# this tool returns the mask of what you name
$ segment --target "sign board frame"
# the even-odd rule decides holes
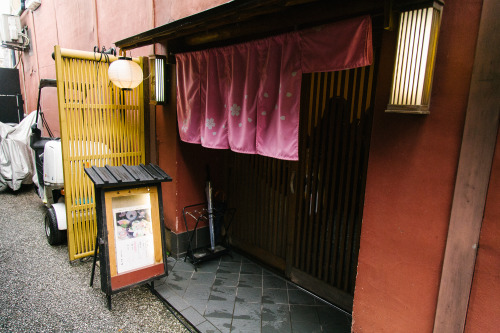
[[[105,249],[100,253],[106,253],[104,260],[106,261],[106,276],[109,277],[108,283],[101,287],[107,287],[103,291],[109,294],[122,290],[124,288],[165,276],[166,272],[164,249],[162,240],[164,239],[164,230],[160,222],[160,214],[158,202],[158,190],[156,186],[152,187],[148,186],[125,189],[112,189],[104,192],[105,215],[103,217],[103,230],[102,234],[106,239],[103,245],[107,245]],[[129,264],[134,259],[141,259],[140,254],[137,258],[137,249],[146,243],[146,245],[151,245],[151,240],[140,243],[141,239],[150,238],[145,235],[133,238],[132,225],[141,223],[138,218],[130,219],[131,212],[146,211],[149,210],[149,219],[140,220],[151,224],[151,231],[153,250],[153,263],[151,264],[145,259],[146,264],[138,266]],[[150,202],[146,205],[140,205],[134,204],[128,208],[117,208],[112,204],[118,199],[145,196],[147,194]],[[130,227],[125,228],[119,227],[116,217],[121,211],[130,216],[128,220],[126,215],[124,220],[130,221]],[[126,233],[132,236],[132,238],[120,239],[117,228],[124,229]],[[120,250],[120,247],[125,248],[132,247],[132,251]],[[132,269],[125,270],[120,273],[120,267],[130,268],[132,265]],[[130,242],[124,246],[120,246],[120,243]],[[121,258],[124,262],[120,265],[118,258]],[[146,258],[151,257],[142,255],[142,258]]]
[[[135,166],[111,166],[86,168],[85,172],[94,184],[96,203],[97,227],[96,248],[94,252],[94,261],[91,275],[90,286],[92,286],[97,258],[97,245],[99,250],[101,283],[101,290],[106,293],[108,307],[111,311],[111,295],[137,285],[147,283],[168,275],[163,211],[161,182],[171,182],[172,178],[157,166],[152,164],[146,166],[142,164]]]

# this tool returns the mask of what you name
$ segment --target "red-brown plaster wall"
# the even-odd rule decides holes
[[[40,9],[45,6],[53,6],[55,15],[51,21],[57,27],[57,41],[62,48],[74,49],[88,51],[92,51],[94,45],[97,45],[96,33],[94,1],[82,0],[73,1],[57,0],[53,0],[43,4]],[[37,11],[34,12],[35,17],[40,17],[40,21],[48,17]],[[40,36],[44,35],[44,31],[38,31],[37,27],[37,31]],[[54,45],[51,46],[53,52]],[[39,16],[44,16],[43,18]]]
[[[31,51],[22,53],[22,61],[20,65],[20,77],[26,109],[28,113],[36,109],[39,82],[40,78],[55,78],[55,65],[51,55],[54,50],[54,45],[59,45],[64,48],[92,51],[95,46],[110,48],[116,41],[193,14],[227,2],[222,0],[151,0],[147,1],[117,0],[98,1],[94,0],[44,0],[41,6],[34,12],[27,10],[21,16],[22,25],[27,26],[31,35]],[[59,122],[56,89],[47,88],[43,90],[41,105],[51,129],[55,135],[59,136]],[[146,56],[154,53],[153,45],[131,50],[126,54],[134,56]]]
[[[153,5],[153,1],[134,1],[108,0],[106,1],[96,1],[97,19],[98,35],[99,45],[107,48],[114,47],[114,42],[143,32],[154,28]],[[154,53],[152,45],[127,51],[127,56],[147,56]]]
[[[95,26],[95,13],[92,1],[86,1],[82,0],[76,1],[46,0],[35,12],[25,11],[21,18],[23,25],[27,25],[31,36],[31,50],[22,54],[21,76],[25,79],[26,89],[25,100],[27,104],[27,110],[32,111],[36,109],[39,81],[41,79],[55,79],[55,63],[51,56],[54,51],[54,45],[62,45],[60,47],[84,50],[91,50],[96,43]],[[45,115],[50,128],[55,136],[60,136],[57,95],[57,91],[53,88],[45,88],[42,92],[41,107]]]
[[[488,191],[477,256],[467,316],[465,332],[498,332],[500,324],[500,222],[500,134],[497,138],[496,148]]]
[[[178,223],[173,230],[176,233],[185,231],[185,227],[182,218],[182,208],[189,205],[206,202],[205,185],[206,185],[207,173],[206,167],[209,166],[211,180],[214,193],[221,190],[226,192],[225,183],[225,179],[227,178],[225,164],[227,154],[227,150],[208,149],[196,144],[192,144],[180,142],[177,157],[178,169],[177,173],[178,203]],[[191,231],[195,224],[195,219],[188,219],[188,226]],[[204,223],[199,226],[206,225]]]
[[[385,32],[381,54],[367,182],[356,286],[353,310],[353,332],[432,332],[434,318],[457,165],[462,134],[481,6],[481,1],[460,0],[446,3],[443,14],[434,79],[430,115],[424,116],[385,113],[391,80],[396,32]]]
[[[215,7],[224,3],[229,2],[228,0],[171,0],[171,17],[173,21],[204,11],[213,7]]]

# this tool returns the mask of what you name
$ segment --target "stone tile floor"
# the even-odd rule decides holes
[[[199,264],[197,272],[191,263],[172,258],[168,258],[169,276],[155,282],[154,287],[157,293],[188,320],[194,326],[201,332],[227,333],[246,332],[281,332],[297,333],[302,332],[312,333],[317,332],[350,332],[351,322],[350,314],[336,308],[306,292],[298,287],[236,253],[232,253],[232,257],[227,255],[215,260]]]

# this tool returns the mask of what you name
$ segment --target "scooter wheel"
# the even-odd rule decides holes
[[[62,231],[58,229],[57,224],[57,220],[54,208],[53,207],[49,207],[46,212],[44,224],[46,237],[49,244],[55,246],[53,245],[58,245],[64,243],[66,239],[66,231],[64,230]]]

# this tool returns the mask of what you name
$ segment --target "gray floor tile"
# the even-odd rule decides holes
[[[233,315],[233,320],[237,319],[244,320],[252,320],[260,323],[261,317],[261,305],[262,304],[258,303],[236,302]]]
[[[167,280],[170,281],[177,281],[182,282],[188,280],[190,280],[192,275],[194,271],[175,271],[175,270],[169,274]]]
[[[262,328],[261,332],[264,333],[291,333],[291,326],[290,321],[283,322],[277,321],[262,321]]]
[[[215,272],[202,272],[198,271],[198,272],[193,273],[191,280],[191,284],[200,284],[207,285],[211,286],[214,282],[215,278]]]
[[[182,311],[181,310],[181,314],[193,325],[196,326],[200,324],[206,320],[198,311],[191,307],[188,307],[188,308]]]
[[[262,304],[262,322],[267,321],[272,322],[276,321],[285,322],[290,322],[290,313],[289,306],[284,304]]]
[[[241,264],[240,263],[228,262],[221,262],[217,270],[217,273],[240,273]]]
[[[239,280],[238,287],[247,287],[262,288],[262,275],[260,274],[240,274],[240,278]]]
[[[235,257],[224,256],[219,260],[202,263],[196,273],[191,263],[185,263],[181,260],[175,262],[169,258],[168,264],[173,267],[170,275],[155,282],[155,288],[161,296],[166,299],[201,332],[225,333],[244,332],[312,333],[317,332],[350,332],[351,316],[323,302],[289,282],[258,266],[247,259],[235,253]]]
[[[289,300],[290,304],[309,305],[314,305],[316,304],[315,299],[316,298],[307,293],[299,289],[295,289],[293,290],[288,290]]]
[[[235,301],[236,293],[236,287],[216,286],[214,286],[211,291],[210,295],[209,300],[220,301],[229,301],[233,302]]]
[[[172,258],[173,257],[168,257],[167,260],[167,268],[169,273],[171,272],[176,262],[176,259]]]
[[[260,332],[261,330],[260,319],[259,321],[255,320],[233,319],[232,324],[231,333],[253,333]]]
[[[247,302],[258,303],[260,304],[262,300],[262,288],[242,287],[238,287],[237,290],[236,296],[236,300],[239,302]]]
[[[216,328],[210,321],[205,321],[195,327],[201,332],[204,333],[220,333],[221,331]]]
[[[242,256],[239,254],[234,252],[230,252],[230,255],[225,255],[220,258],[220,262],[236,262],[241,263],[243,256]]]
[[[179,283],[185,282],[189,282],[193,273],[194,272],[180,271],[174,271],[169,274],[167,282],[168,280],[169,284],[171,282],[181,282]]]
[[[276,276],[272,275],[263,275],[263,288],[268,289],[268,288],[275,289],[287,289],[286,282],[286,281]]]
[[[230,333],[232,319],[230,318],[221,318],[211,317],[206,319],[211,322],[218,330],[224,333]]]
[[[182,296],[189,285],[189,280],[185,280],[187,281],[170,281],[168,282],[168,286],[173,290],[180,296]]]
[[[295,333],[321,333],[322,331],[321,325],[318,323],[312,323],[304,321],[300,321],[296,322],[292,321],[292,332]]]
[[[170,297],[174,295],[179,296],[171,286],[167,284],[163,284],[159,286],[156,286],[155,284],[155,289],[163,298],[168,300]]]
[[[290,313],[292,322],[301,321],[320,324],[319,323],[319,317],[317,311],[317,306],[301,305],[290,305]]]
[[[309,322],[301,322],[303,321],[296,322],[292,321],[292,332],[295,333],[320,333],[322,332],[322,328],[320,324],[319,323]]]
[[[262,301],[263,303],[282,304],[288,304],[288,294],[286,289],[263,289],[263,294]]]
[[[175,264],[172,270],[174,272],[184,271],[187,272],[193,272],[195,271],[194,267],[191,263],[187,262],[185,262],[182,260],[178,260]]]
[[[236,287],[238,283],[239,279],[239,274],[237,273],[217,273],[214,283],[215,286],[229,286]]]
[[[232,318],[232,316],[234,308],[234,302],[224,301],[215,301],[209,300],[207,303],[207,307],[206,307],[204,316],[208,318]]]
[[[252,263],[242,263],[240,273],[243,274],[262,274],[262,268],[256,264]]]
[[[319,317],[320,323],[325,324],[332,324],[347,325],[350,327],[352,321],[351,316],[343,312],[332,307],[326,306],[317,306],[317,310]]]
[[[209,300],[203,300],[197,299],[199,300],[189,300],[189,303],[192,308],[193,308],[202,315],[205,313],[206,308],[208,301]]]
[[[209,299],[210,291],[209,287],[205,285],[196,285],[190,284],[184,293],[183,297],[186,301],[197,300],[207,300]]]
[[[184,292],[187,288],[189,284],[191,278],[192,272],[180,271],[173,271],[168,277],[168,281],[167,279],[168,285],[170,285],[179,295],[183,295]]]
[[[219,266],[219,262],[218,260],[214,260],[212,261],[208,261],[200,263],[197,270],[199,272],[210,272],[215,273],[217,270]]]
[[[169,297],[168,302],[178,311],[182,311],[189,307],[190,305],[184,300],[180,297],[176,295]]]

